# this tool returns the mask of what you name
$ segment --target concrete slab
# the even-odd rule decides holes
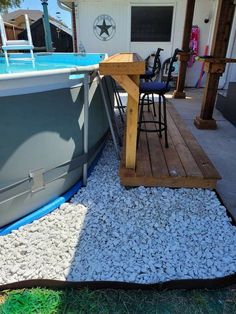
[[[193,125],[193,121],[196,116],[200,114],[203,93],[203,89],[186,89],[187,96],[188,98],[184,100],[178,99],[173,99],[169,98],[169,101],[173,104],[192,133],[196,138],[214,164],[217,169],[222,176],[222,180],[218,182],[217,190],[228,209],[236,220],[236,129],[230,122],[225,119],[219,111],[215,108],[214,114],[214,118],[217,122],[218,130],[199,130]]]

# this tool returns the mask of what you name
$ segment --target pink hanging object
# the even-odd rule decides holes
[[[191,31],[190,42],[189,49],[190,47],[190,52],[192,53],[189,61],[188,64],[189,67],[192,67],[195,61],[195,57],[198,56],[199,52],[200,36],[200,28],[197,26],[193,26]]]

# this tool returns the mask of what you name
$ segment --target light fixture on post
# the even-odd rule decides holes
[[[57,19],[59,24],[62,24],[62,21],[61,14],[58,10],[56,13]],[[56,27],[57,35],[59,40],[61,29],[60,27]]]
[[[48,9],[48,0],[41,0],[41,1],[43,8],[43,20],[45,35],[45,42],[47,51],[53,51],[52,40],[51,36],[51,32],[49,20]]]

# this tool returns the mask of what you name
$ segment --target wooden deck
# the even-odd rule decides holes
[[[121,184],[125,186],[156,186],[180,188],[181,187],[194,188],[215,188],[217,182],[221,177],[205,153],[191,133],[187,129],[179,115],[175,109],[171,104],[167,104],[168,134],[169,148],[165,148],[164,142],[164,138],[160,139],[157,133],[151,133],[141,132],[137,153],[136,166],[135,170],[125,168],[125,145],[123,145],[122,157],[119,171]],[[154,119],[152,112],[145,111],[145,120],[150,120]],[[149,123],[148,128],[151,128]]]

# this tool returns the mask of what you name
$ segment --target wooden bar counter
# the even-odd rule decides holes
[[[184,123],[176,111],[172,104],[167,103],[168,136],[169,148],[165,148],[165,144],[162,139],[156,133],[151,133],[141,132],[138,149],[137,148],[137,138],[138,108],[139,98],[139,75],[145,73],[145,63],[138,55],[129,53],[124,53],[115,55],[100,63],[100,73],[104,75],[111,75],[128,93],[128,99],[126,125],[126,131],[124,135],[125,146],[123,146],[119,172],[121,184],[125,186],[158,186],[180,188],[180,187],[193,188],[215,188],[217,182],[220,178],[219,174],[196,140],[184,125]],[[151,121],[156,119],[152,111],[144,110],[145,121]],[[145,122],[145,127],[148,127]]]
[[[125,89],[128,94],[127,115],[126,122],[126,126],[125,161],[125,167],[131,169],[135,169],[136,163],[136,153],[137,131],[138,115],[139,93],[139,76],[145,73],[145,62],[139,55],[132,53],[120,53],[112,56],[100,63],[100,74],[105,75],[109,75],[113,77],[117,82],[121,86]]]

